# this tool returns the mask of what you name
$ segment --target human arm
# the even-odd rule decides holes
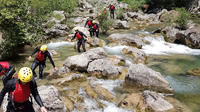
[[[55,66],[54,61],[53,61],[51,56],[49,52],[47,51],[46,50],[47,54],[48,59],[49,57],[50,62],[55,69]]]
[[[3,74],[2,80],[4,85],[5,85],[7,81],[11,79],[13,75],[16,71],[16,68],[11,64],[9,64],[9,69],[5,74],[4,76]]]
[[[77,33],[76,32],[71,40],[74,40],[76,36]]]
[[[33,55],[37,52],[40,51],[40,47],[36,47],[32,53],[28,58],[29,62],[31,60]]]

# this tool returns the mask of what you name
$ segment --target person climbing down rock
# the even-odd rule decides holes
[[[51,56],[47,49],[48,48],[47,45],[42,45],[41,47],[37,47],[29,57],[29,59],[28,57],[29,61],[31,60],[33,55],[37,52],[37,55],[31,67],[31,68],[33,72],[34,77],[37,77],[35,70],[38,65],[39,67],[39,79],[43,78],[42,77],[43,70],[46,64],[46,58],[48,57],[50,61],[53,66],[55,71],[58,69],[55,67],[54,61],[53,61]]]
[[[90,29],[92,26],[92,19],[88,17],[86,23],[85,24],[85,28],[87,25]]]
[[[87,37],[84,33],[83,35],[83,32],[79,31],[78,28],[75,27],[74,29],[76,33],[75,34],[71,40],[71,41],[75,39],[76,36],[78,40],[77,44],[77,48],[78,52],[82,52],[80,51],[80,47],[82,44],[83,52],[86,52],[85,45],[85,41],[87,41]]]
[[[13,74],[16,72],[16,68],[11,64],[7,62],[0,62],[0,76],[3,76],[2,79],[4,86],[5,84],[8,80],[12,78]]]
[[[114,19],[114,15],[115,7],[114,5],[110,4],[109,8],[110,12],[110,16],[113,20]]]
[[[17,76],[18,76],[8,81],[1,91],[0,96],[0,105],[1,105],[3,100],[6,93],[9,93],[8,97],[8,101],[7,108],[6,112],[35,112],[32,105],[32,99],[31,101],[28,99],[31,99],[30,95],[31,93],[33,97],[40,107],[41,112],[47,112],[47,111],[42,102],[37,89],[37,85],[33,77],[33,74],[31,69],[27,67],[24,67],[20,69]]]
[[[96,33],[96,37],[98,38],[99,32],[99,26],[94,19],[92,22],[93,26],[92,27],[92,31]]]

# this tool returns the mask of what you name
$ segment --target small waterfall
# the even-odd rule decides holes
[[[146,44],[146,45],[142,47],[143,51],[148,54],[159,55],[163,55],[178,54],[183,54],[196,55],[200,55],[200,50],[198,49],[192,49],[184,45],[182,45],[171,43],[165,42],[163,37],[161,36],[154,38],[153,38],[149,36],[150,37],[146,37],[145,40],[151,44]]]
[[[66,46],[64,45],[72,46],[76,43],[73,42],[62,41],[60,42],[51,42],[47,44],[48,48],[51,49],[55,49],[61,46]]]

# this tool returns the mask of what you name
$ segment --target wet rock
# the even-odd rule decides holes
[[[184,38],[186,38],[185,42],[186,40],[185,44],[186,42],[186,45],[192,48],[194,48],[199,49],[200,47],[200,27],[193,27],[195,28],[187,29],[185,32],[186,37]]]
[[[145,103],[149,106],[147,107],[151,109],[154,111],[159,112],[163,112],[171,110],[174,108],[173,105],[168,102],[164,99],[163,98],[163,97],[154,92],[150,91],[146,90],[148,91],[144,91],[142,95],[144,98]]]
[[[100,76],[107,77],[115,77],[119,75],[120,74],[120,70],[119,72],[118,67],[113,64],[110,60],[106,59],[97,59],[99,60],[95,60],[90,63],[88,67],[87,72],[95,76],[99,76],[102,77]]]
[[[121,56],[117,55],[111,55],[113,56],[109,56],[109,60],[112,61],[113,64],[117,66],[125,66],[125,61]]]
[[[173,10],[169,11],[165,10],[162,10],[160,14],[159,19],[161,22],[175,22],[176,21],[179,14],[177,11]]]
[[[115,99],[115,96],[106,89],[102,87],[99,85],[96,87],[95,86],[95,90],[99,97],[105,99],[103,100],[113,101],[114,103]]]
[[[168,26],[164,28],[161,32],[166,35],[166,36],[165,40],[169,42],[174,42],[176,39],[176,34],[180,32],[181,31],[173,27],[169,26]]]
[[[78,17],[74,19],[73,18],[74,23],[78,24],[79,22],[80,24],[83,20],[83,18],[82,17]]]
[[[117,29],[129,29],[130,27],[128,22],[126,21],[116,20],[115,23],[114,28]]]
[[[200,68],[193,68],[195,69],[188,70],[188,72],[186,73],[193,75],[200,76]]]
[[[144,44],[144,39],[136,35],[132,34],[124,34],[114,33],[116,34],[111,34],[108,39],[112,42],[114,43],[118,43],[124,45],[131,46],[139,48],[143,48],[142,47]]]
[[[77,55],[69,57],[65,60],[64,65],[66,67],[72,70],[85,71],[87,71],[88,64],[92,61],[98,59],[104,58],[108,56],[107,55],[103,48],[97,47],[99,48],[95,48],[81,54],[82,55]]]
[[[198,0],[192,0],[194,1],[190,4],[189,5],[189,11],[193,13],[200,14],[200,1]]]
[[[61,99],[58,91],[54,86],[40,86],[39,88],[38,86],[38,91],[42,100],[44,105],[46,108],[48,112],[66,112],[66,108],[64,103]],[[34,101],[33,104],[34,107],[36,112],[39,112],[40,110],[40,108],[38,104]]]
[[[140,110],[141,111],[145,109],[145,106],[142,107],[144,108],[140,107],[143,103],[143,98],[141,94],[139,93],[133,93],[129,95],[127,95],[122,99],[118,105],[119,106],[123,108],[124,108],[128,109],[133,110],[137,109],[139,111]]]
[[[127,75],[126,73],[125,84],[135,86],[147,88],[149,88],[159,91],[172,92],[173,90],[169,84],[163,77],[160,73],[153,70],[142,64],[133,64],[129,67],[128,71]]]
[[[64,100],[65,105],[67,109],[67,111],[65,112],[70,112],[74,110],[74,102],[70,100],[70,99],[65,97]]]
[[[105,45],[105,41],[101,39],[95,37],[93,38],[88,38],[88,39],[87,43],[91,46],[89,47],[103,47],[101,46]]]
[[[85,89],[86,92],[88,96],[93,97],[91,98],[97,99],[98,97],[97,93],[95,92],[93,87],[89,84]]]
[[[147,55],[144,53],[145,52],[141,50],[133,47],[126,47],[128,48],[123,48],[122,51],[123,54],[131,56],[134,62],[137,63],[141,63],[145,64],[145,63],[147,59]]]
[[[84,75],[80,74],[73,74],[64,78],[62,78],[62,79],[59,83],[59,84],[64,85],[65,85],[72,81],[77,80],[85,80],[86,78]]]

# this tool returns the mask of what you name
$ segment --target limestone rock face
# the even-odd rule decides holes
[[[141,86],[157,90],[158,91],[163,91],[172,92],[173,90],[169,84],[163,77],[160,73],[153,70],[142,64],[132,64],[129,68],[127,74],[126,73],[125,83],[129,85],[137,86]]]

